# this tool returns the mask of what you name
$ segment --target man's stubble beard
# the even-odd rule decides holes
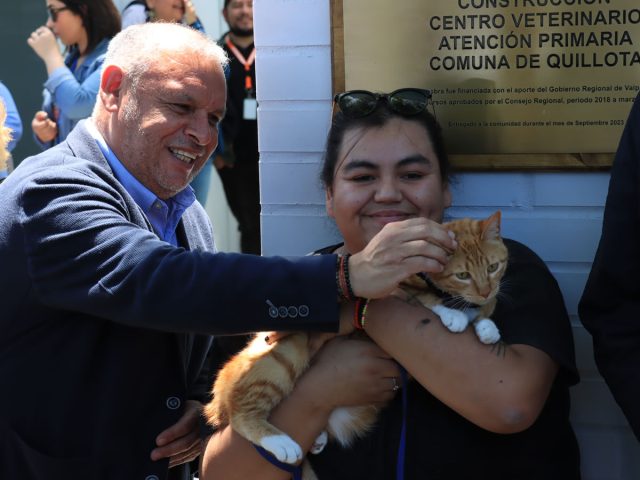
[[[254,32],[253,28],[249,29],[244,29],[237,27],[230,27],[230,32],[234,35],[238,37],[244,38],[253,36]]]

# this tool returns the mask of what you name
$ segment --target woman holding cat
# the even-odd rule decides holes
[[[504,342],[492,345],[481,344],[472,329],[452,334],[432,312],[401,294],[368,303],[364,330],[376,344],[366,356],[352,348],[364,342],[340,336],[326,343],[297,383],[292,393],[273,410],[270,420],[308,452],[334,407],[385,401],[400,381],[400,373],[390,368],[386,360],[389,355],[414,378],[382,409],[373,431],[347,449],[330,442],[320,454],[307,456],[320,480],[373,479],[557,479],[580,479],[577,443],[569,422],[569,385],[578,382],[570,326],[558,286],[543,262],[524,245],[505,239],[509,257],[502,292],[492,318],[499,327]],[[435,256],[439,252],[442,236],[448,234],[441,224],[445,209],[450,205],[449,166],[439,127],[427,110],[428,91],[404,89],[384,95],[358,91],[337,95],[336,102],[341,111],[336,114],[329,135],[322,177],[326,190],[327,213],[334,218],[345,242],[318,252],[356,253],[363,248],[386,223],[422,216],[430,221]],[[260,457],[249,443],[228,427],[211,436],[203,460],[201,479],[226,478],[287,479],[291,476]],[[386,381],[386,397],[378,389]]]

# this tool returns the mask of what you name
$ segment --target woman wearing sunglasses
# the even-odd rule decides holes
[[[364,330],[381,350],[363,350],[355,338],[335,337],[321,348],[290,394],[273,411],[269,420],[291,436],[307,452],[325,426],[330,412],[337,406],[377,403],[383,405],[374,429],[347,449],[331,441],[320,453],[306,455],[320,480],[433,480],[437,479],[538,480],[576,480],[580,478],[577,443],[569,421],[569,385],[578,382],[570,326],[558,286],[541,260],[524,245],[506,239],[510,260],[494,319],[499,326],[505,343],[483,345],[470,327],[461,333],[450,333],[430,311],[395,297],[368,302]],[[321,177],[325,187],[327,212],[336,222],[344,241],[316,253],[354,254],[359,251],[387,224],[423,216],[429,222],[425,234],[433,250],[433,271],[439,270],[447,255],[442,239],[448,234],[441,225],[445,210],[452,203],[449,182],[450,169],[439,125],[427,110],[430,92],[417,89],[403,89],[385,95],[362,91],[347,92],[336,96],[337,113],[330,129]],[[273,457],[263,458],[252,445],[228,427],[212,435],[204,455],[201,479],[287,479],[292,478]],[[380,370],[380,359],[391,356],[413,379],[390,378]]]
[[[120,17],[117,9],[111,0],[47,0],[46,5],[49,17],[45,25],[38,27],[28,38],[27,43],[43,61],[47,70],[48,77],[44,85],[42,110],[37,112],[32,121],[32,126],[37,142],[45,149],[63,141],[79,120],[87,117],[91,114],[99,88],[100,78],[100,68],[103,62],[109,40],[120,31]],[[57,39],[66,47],[64,56],[60,51]]]

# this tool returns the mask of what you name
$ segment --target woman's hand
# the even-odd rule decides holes
[[[351,285],[356,296],[367,298],[381,298],[392,292],[400,282],[412,275],[421,272],[440,272],[448,261],[448,257],[457,247],[453,234],[437,222],[422,217],[388,224],[371,240],[363,250],[350,258],[349,267]]]
[[[185,23],[188,25],[192,25],[197,20],[197,16],[195,8],[191,0],[184,0],[185,13],[184,15]]]
[[[56,137],[58,131],[56,123],[49,118],[47,113],[43,111],[38,111],[34,116],[31,126],[35,135],[41,142],[46,143],[53,141]]]
[[[63,65],[64,61],[54,34],[47,26],[40,26],[33,32],[32,32],[27,41],[28,44],[41,59],[49,66],[49,63],[54,63],[58,61]]]
[[[334,407],[372,404],[384,404],[393,398],[395,392],[393,388],[400,374],[399,366],[389,355],[368,339],[355,339],[343,336],[339,336],[326,343],[312,360],[312,365],[299,381],[297,388],[304,389],[309,400],[331,411]]]

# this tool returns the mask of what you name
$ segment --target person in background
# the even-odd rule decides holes
[[[11,129],[6,126],[7,113],[3,102],[0,101],[0,184],[3,182],[7,175],[7,162],[10,156],[8,146],[11,141]]]
[[[23,129],[22,122],[19,112],[9,89],[0,81],[0,99],[4,104],[7,117],[6,116],[5,126],[11,129],[12,133],[12,137],[10,142],[7,147],[9,152],[13,151],[22,136]]]
[[[381,411],[373,430],[347,448],[330,441],[321,453],[306,455],[320,480],[453,480],[580,480],[578,445],[569,420],[569,386],[578,381],[570,323],[558,284],[540,258],[520,242],[504,239],[508,252],[507,268],[493,318],[500,330],[503,342],[489,346],[480,342],[471,326],[461,333],[451,333],[432,312],[403,295],[369,302],[359,321],[376,348],[357,338],[339,336],[324,345],[288,396],[271,413],[270,421],[297,441],[304,451],[308,451],[336,407],[374,403],[386,393],[391,401]],[[448,232],[440,223],[451,200],[448,160],[440,127],[426,109],[429,98],[425,90],[402,89],[391,94],[347,92],[337,97],[338,112],[330,129],[321,179],[325,186],[327,214],[335,220],[345,242],[318,250],[317,254],[356,254],[367,248],[384,229],[415,217],[427,222],[434,249]],[[238,479],[286,480],[292,475],[261,456],[248,441],[227,426],[214,434],[206,445],[200,480]],[[389,367],[380,361],[390,355],[413,377],[397,395],[393,395],[403,382],[388,375]]]
[[[195,7],[190,0],[133,0],[122,10],[122,29],[126,28],[131,25],[140,24],[153,21],[160,21],[174,23],[181,23],[204,33],[204,28],[197,15]],[[204,206],[207,200],[210,186],[213,165],[211,161],[205,163],[199,174],[195,176],[190,185],[194,190],[197,200]]]
[[[1,128],[4,128],[3,132],[2,141],[6,141],[7,144],[0,142],[0,146],[3,150],[3,153],[0,153],[0,182],[2,182],[12,168],[12,162],[11,153],[22,136],[22,122],[14,100],[8,88],[0,81],[0,100],[3,110],[3,123],[0,121]]]
[[[63,141],[79,120],[89,116],[95,103],[100,81],[100,71],[109,40],[120,31],[120,15],[112,0],[47,0],[47,9],[49,17],[45,25],[38,27],[28,38],[27,43],[44,62],[48,76],[44,86],[42,110],[35,113],[31,125],[37,142],[44,150]],[[60,51],[56,39],[60,40],[66,47],[65,56]]]
[[[122,11],[122,29],[129,27],[127,26],[145,23],[151,21],[159,21],[177,23],[182,23],[204,33],[204,29],[197,15],[195,7],[190,0],[134,0],[127,4]]]
[[[634,102],[619,143],[611,171],[609,187],[604,212],[602,232],[597,251],[586,286],[579,304],[579,315],[584,326],[591,333],[596,365],[626,417],[636,437],[640,442],[640,283],[637,279],[640,268],[640,94]]]
[[[0,479],[67,480],[71,478],[130,479],[190,479],[187,464],[201,453],[199,412],[211,384],[205,363],[213,335],[268,330],[336,331],[350,325],[354,306],[338,300],[345,293],[336,276],[349,277],[354,295],[379,298],[394,290],[409,274],[440,267],[454,242],[447,236],[441,248],[427,241],[426,221],[415,218],[384,228],[362,253],[340,261],[336,255],[292,258],[216,253],[210,221],[188,185],[217,145],[217,125],[224,115],[226,100],[224,69],[227,59],[222,49],[202,33],[177,24],[152,22],[126,28],[111,41],[104,63],[98,98],[91,118],[79,122],[63,143],[23,161],[0,187],[0,305],[0,385],[7,386],[0,396]]]
[[[229,206],[238,223],[240,233],[241,251],[245,253],[260,254],[261,250],[260,229],[259,167],[257,127],[257,109],[255,77],[255,48],[253,38],[253,17],[252,0],[225,0],[223,14],[230,30],[220,38],[219,43],[226,52],[230,60],[227,81],[227,113],[221,124],[221,130],[224,141],[224,149],[215,157],[214,162],[221,180]]]

